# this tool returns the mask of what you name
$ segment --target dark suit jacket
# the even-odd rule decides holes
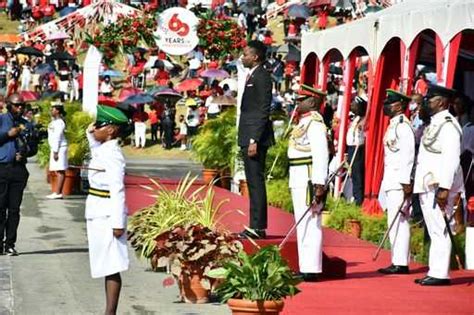
[[[241,147],[248,147],[250,139],[254,139],[258,145],[266,146],[270,146],[274,144],[274,137],[272,123],[270,120],[270,111],[272,96],[272,82],[270,74],[264,69],[263,65],[259,65],[253,72],[246,84],[242,99],[241,110],[238,133],[238,145]]]

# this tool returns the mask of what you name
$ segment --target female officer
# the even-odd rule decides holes
[[[68,167],[68,159],[67,157],[68,143],[65,136],[66,125],[64,119],[65,113],[63,104],[59,102],[53,102],[51,106],[51,112],[52,120],[48,126],[48,143],[50,147],[50,152],[49,171],[56,171],[57,180],[57,184],[54,191],[45,198],[52,199],[60,199],[63,197],[62,193],[65,177],[65,172]]]
[[[126,224],[127,220],[127,210],[125,200],[124,175],[125,169],[125,161],[117,138],[123,127],[127,126],[129,121],[125,114],[118,109],[110,107],[98,106],[96,122],[89,127],[86,133],[88,138],[92,157],[89,166],[88,178],[90,186],[89,193],[87,198],[85,215],[87,222],[87,228],[91,274],[93,278],[105,277],[106,305],[105,314],[116,314],[121,287],[121,281],[120,272],[127,270],[129,263],[127,248]]]

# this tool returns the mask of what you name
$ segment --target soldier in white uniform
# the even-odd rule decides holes
[[[51,105],[51,113],[52,119],[48,126],[48,142],[50,149],[49,171],[56,171],[57,183],[53,193],[45,197],[49,199],[59,199],[63,198],[62,191],[65,179],[65,172],[68,167],[68,143],[65,136],[66,125],[64,119],[65,113],[63,104],[60,102],[53,102]]]
[[[384,193],[387,207],[388,226],[396,219],[389,234],[392,257],[392,264],[388,267],[377,270],[384,274],[408,274],[410,234],[409,215],[409,207],[412,190],[411,177],[415,156],[415,143],[414,134],[409,119],[403,114],[412,98],[391,89],[387,90],[387,97],[384,103],[384,114],[390,118],[390,123],[384,135],[384,176],[382,181],[381,190]]]
[[[462,130],[455,118],[448,111],[451,97],[454,96],[455,91],[439,86],[430,86],[426,97],[424,106],[431,119],[430,123],[424,130],[417,160],[414,187],[414,193],[418,193],[425,223],[431,240],[429,255],[429,270],[427,276],[421,279],[416,279],[415,283],[422,285],[450,285],[449,270],[452,243],[446,230],[446,226],[443,216],[443,212],[450,218],[453,210],[454,196],[463,190],[463,182],[458,179],[462,176],[460,168],[460,147]]]
[[[91,274],[93,278],[105,277],[106,303],[106,314],[116,314],[121,287],[121,281],[120,272],[127,270],[129,265],[126,230],[127,222],[127,210],[125,200],[125,189],[124,184],[125,162],[120,146],[117,139],[122,127],[127,125],[129,121],[125,114],[118,109],[104,106],[97,106],[97,121],[88,128],[87,132],[92,158],[89,165],[88,177],[90,188],[86,203],[85,217],[87,221],[87,229]]]
[[[305,85],[301,86],[298,110],[300,117],[298,125],[291,132],[288,151],[289,165],[289,185],[292,196],[294,212],[296,222],[300,219],[313,201],[313,195],[317,205],[306,216],[297,227],[297,238],[299,261],[299,269],[304,281],[316,281],[318,276],[322,271],[322,239],[321,214],[323,197],[325,192],[324,187],[327,178],[328,168],[328,148],[326,127],[322,116],[318,111],[323,103],[326,93]]]

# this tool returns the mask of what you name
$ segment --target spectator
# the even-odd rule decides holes
[[[426,75],[424,73],[420,73],[416,82],[415,83],[415,88],[414,86],[415,93],[420,94],[425,97],[428,90],[428,83],[426,79]]]
[[[59,66],[59,91],[62,92],[62,101],[65,101],[67,97],[68,99],[69,93],[69,88],[71,77],[71,73],[66,63],[61,63]]]
[[[463,94],[458,94],[454,99],[452,108],[455,117],[459,123],[461,127],[463,127],[469,122],[470,100]]]
[[[157,72],[154,78],[158,86],[167,86],[170,80],[170,76],[168,72],[169,71],[166,71],[163,64],[159,64]]]
[[[187,150],[187,126],[185,120],[184,115],[180,115],[179,120],[179,133],[176,141],[180,143],[180,150],[183,151]]]
[[[218,98],[217,90],[213,89],[212,92],[211,96],[209,96],[206,100],[205,106],[207,109],[207,118],[210,119],[216,118],[220,113],[221,111],[221,107],[216,101],[217,96]]]
[[[348,129],[346,137],[347,150],[351,164],[351,176],[353,187],[353,196],[357,205],[361,205],[364,198],[364,191],[365,147],[365,120],[367,101],[358,96],[355,99],[352,103],[350,109],[353,115],[353,118]]]
[[[21,80],[21,84],[20,91],[26,91],[30,90],[30,83],[32,79],[32,75],[31,71],[30,62],[28,61],[24,63],[22,67]]]
[[[72,84],[70,96],[70,101],[77,100],[75,101],[79,100],[80,96],[80,89],[79,78],[81,75],[81,71],[78,65],[74,64],[72,68],[72,73],[71,71],[72,79]]]
[[[149,118],[147,113],[144,110],[144,106],[142,106],[144,105],[138,106],[137,111],[134,113],[133,118],[135,134],[135,147],[138,148],[145,148],[146,144],[146,122]]]
[[[277,91],[281,91],[281,83],[283,79],[284,71],[284,64],[282,60],[282,55],[278,54],[273,64],[272,74],[272,78],[274,83],[274,87]]]
[[[158,113],[155,107],[152,107],[151,110],[148,115],[150,120],[151,130],[151,141],[156,143],[158,140],[158,134],[159,120]]]
[[[110,76],[106,75],[108,76],[105,76],[103,81],[101,83],[99,92],[104,96],[108,97],[112,97],[114,89],[114,86],[111,80]]]

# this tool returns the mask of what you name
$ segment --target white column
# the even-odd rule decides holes
[[[439,81],[437,85],[446,86],[448,71],[449,58],[451,45],[449,42],[445,47],[443,53],[442,73],[442,81]]]
[[[96,115],[98,100],[99,71],[100,66],[102,58],[102,54],[95,46],[91,45],[88,50],[84,63],[83,76],[84,76],[83,83],[83,110],[94,116]]]
[[[342,96],[342,101],[338,105],[337,113],[340,120],[339,131],[338,150],[336,156],[337,166],[343,161],[345,151],[343,152],[344,148],[343,143],[344,145],[345,132],[347,124],[348,116],[346,111],[344,111],[344,104],[351,99],[352,91],[352,85],[350,81],[349,83],[350,77],[349,78],[350,70],[350,56],[344,61],[343,80],[344,88],[344,92]],[[339,177],[336,177],[334,195],[338,199],[340,196],[340,192],[343,178]],[[349,100],[346,99],[349,98]]]

